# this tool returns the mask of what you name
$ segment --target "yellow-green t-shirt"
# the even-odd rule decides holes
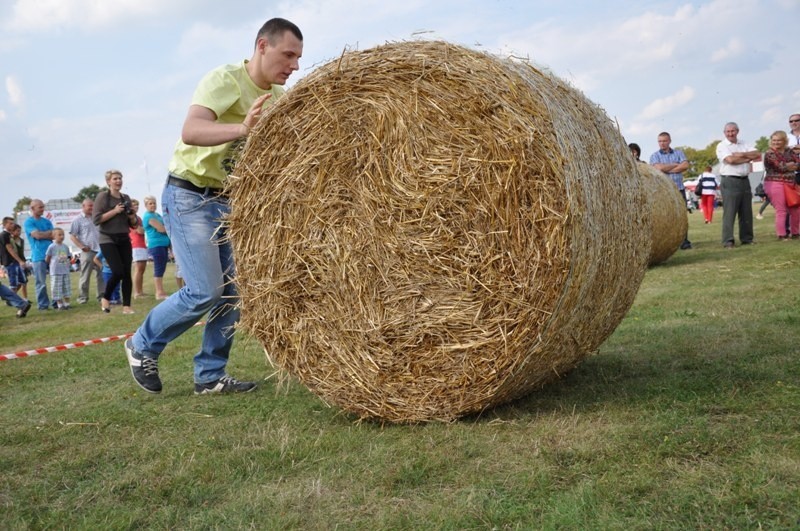
[[[242,123],[254,100],[267,92],[273,93],[264,106],[270,105],[284,93],[284,88],[274,84],[269,90],[262,89],[255,85],[249,76],[245,66],[249,62],[245,60],[240,63],[220,66],[207,74],[198,85],[192,99],[192,104],[205,107],[213,111],[217,116],[217,121],[221,123]],[[222,187],[227,176],[233,168],[236,157],[245,139],[243,138],[220,145],[207,147],[186,145],[179,138],[168,168],[170,172],[201,187]]]

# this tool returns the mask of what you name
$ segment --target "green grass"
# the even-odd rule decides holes
[[[193,329],[171,345],[160,361],[165,391],[156,397],[142,392],[131,380],[120,341],[0,363],[0,527],[11,529],[76,528],[275,529],[784,529],[800,527],[800,353],[798,328],[800,295],[795,283],[800,258],[800,242],[776,242],[770,208],[766,220],[755,222],[758,245],[725,251],[719,242],[721,211],[712,225],[703,225],[700,213],[690,214],[692,251],[679,251],[664,264],[649,270],[629,315],[600,349],[565,378],[524,399],[452,424],[400,426],[360,423],[323,403],[297,383],[278,383],[254,340],[239,336],[229,369],[238,377],[267,379],[256,393],[238,396],[193,397],[192,356],[199,345],[200,329]],[[0,310],[0,353],[133,332],[154,300],[134,301],[137,316],[103,315],[94,304],[63,313],[32,311],[27,319],[15,319],[12,309]]]

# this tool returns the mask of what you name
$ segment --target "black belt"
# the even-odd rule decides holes
[[[739,179],[747,179],[750,177],[748,176],[730,175],[720,175],[723,177],[727,177]]]
[[[228,199],[222,188],[206,187],[200,187],[187,180],[179,178],[170,174],[167,180],[167,184],[197,193],[207,197],[218,197]]]

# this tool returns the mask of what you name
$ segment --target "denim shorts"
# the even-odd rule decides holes
[[[21,266],[16,261],[6,266],[6,270],[9,280],[9,284],[11,288],[16,288],[28,282],[26,273]]]

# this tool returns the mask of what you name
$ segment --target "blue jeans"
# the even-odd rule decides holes
[[[110,302],[122,302],[121,293],[121,286],[119,282],[108,300]],[[102,271],[101,277],[103,281],[104,285],[111,281],[113,274],[111,271]],[[105,291],[104,288],[103,295]]]
[[[24,299],[23,299],[8,287],[0,283],[0,299],[6,301],[14,307],[18,309],[23,309],[28,302]]]
[[[231,244],[225,240],[226,232],[221,226],[221,218],[230,211],[226,200],[211,197],[166,184],[162,196],[162,204],[165,227],[172,243],[174,253],[186,284],[150,312],[132,339],[134,349],[146,357],[157,358],[169,343],[198,322],[205,314],[209,313],[203,334],[201,349],[194,357],[194,382],[199,383],[213,382],[225,375],[225,369],[233,342],[234,326],[239,321],[238,293],[231,280],[235,274]]]
[[[44,261],[34,261],[32,265],[35,281],[35,287],[38,309],[43,310],[49,309],[50,302],[47,291],[47,281],[48,264]]]

